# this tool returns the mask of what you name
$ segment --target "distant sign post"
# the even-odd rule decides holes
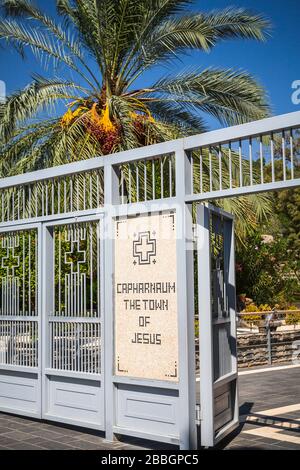
[[[172,211],[156,214],[139,216],[131,218],[121,218],[116,220],[115,229],[115,375],[157,380],[178,381],[179,374],[178,365],[177,283],[176,238],[176,214]]]

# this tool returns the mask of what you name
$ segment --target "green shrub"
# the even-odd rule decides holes
[[[294,326],[300,323],[300,312],[296,312],[298,313],[290,313],[286,315],[285,322],[288,325],[294,325]],[[290,309],[289,307],[289,310],[296,310],[296,308]]]

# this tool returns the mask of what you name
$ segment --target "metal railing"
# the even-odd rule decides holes
[[[112,168],[119,183],[119,191],[114,200],[115,204],[132,204],[147,201],[157,201],[176,197],[176,169],[179,160],[184,158],[183,172],[185,172],[186,184],[185,201],[190,202],[208,200],[292,187],[300,185],[299,147],[300,137],[300,111],[284,115],[184,138],[95,158],[19,175],[0,179],[0,222],[4,223],[12,221],[50,217],[54,215],[95,210],[110,201],[105,201],[105,168]]]

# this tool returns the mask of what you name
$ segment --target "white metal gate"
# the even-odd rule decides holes
[[[47,257],[43,265],[43,369],[42,418],[49,419],[104,430],[104,401],[102,343],[102,289],[101,222],[98,217],[64,220],[43,225],[43,251]]]
[[[299,154],[296,143],[300,138],[300,113],[285,115],[163,143],[1,179],[0,186],[0,410],[105,430],[107,439],[113,440],[115,434],[132,435],[179,445],[183,449],[196,448],[196,370],[194,280],[193,204],[223,198],[296,187],[300,186]],[[178,333],[171,338],[178,352],[178,372],[174,381],[118,375],[115,366],[114,348],[115,332],[115,264],[114,227],[118,217],[135,217],[165,211],[176,211],[176,290]],[[198,210],[198,253],[200,338],[201,445],[211,446],[237,425],[237,379],[235,345],[235,304],[233,225],[231,216],[202,205]]]
[[[102,308],[101,225],[99,217],[87,218],[63,220],[24,228],[15,227],[12,231],[0,231],[0,279],[1,285],[0,310],[0,406],[3,411],[20,413],[26,415],[99,429],[104,429],[104,404],[102,350]]]
[[[0,370],[0,406],[3,411],[18,413],[28,416],[41,417],[41,351],[39,339],[41,335],[41,314],[40,281],[41,262],[40,255],[41,227],[37,225],[27,225],[26,227],[16,226],[12,229],[0,229]]]
[[[200,301],[199,306],[199,337],[201,346],[200,357],[200,405],[201,427],[201,446],[213,446],[227,434],[238,426],[237,356],[236,343],[236,304],[235,281],[234,230],[233,216],[211,205],[198,205],[197,216],[198,231],[197,235],[198,261],[198,289]]]

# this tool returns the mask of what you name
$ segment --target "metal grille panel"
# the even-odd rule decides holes
[[[0,320],[0,365],[8,365],[28,367],[38,367],[38,325],[37,321],[26,321],[4,320]]]
[[[37,253],[38,243],[36,230],[24,230],[20,231],[0,233],[0,363],[4,365],[38,367],[38,297],[37,274]]]
[[[232,190],[238,188],[245,188],[268,183],[284,182],[300,178],[300,157],[299,152],[300,128],[292,129],[288,128],[278,132],[271,132],[236,140],[230,140],[198,148],[190,152],[191,164],[191,194],[207,194],[207,200],[210,193]]]
[[[171,154],[145,160],[140,160],[131,163],[121,164],[118,168],[120,187],[119,192],[121,203],[122,204],[150,201],[150,200],[163,199],[175,196],[176,192],[175,187],[175,156]]]
[[[51,322],[50,326],[51,348],[51,368],[55,369],[78,372],[93,373],[100,373],[100,340],[101,332],[99,323]]]
[[[4,222],[41,217],[46,217],[50,215],[62,214],[77,211],[96,209],[103,205],[103,195],[104,187],[103,168],[99,170],[75,174],[70,176],[66,176],[34,182],[26,185],[9,187],[0,191],[0,221]]]
[[[100,268],[98,222],[93,222],[55,226],[53,235],[55,268],[54,266],[54,288],[53,309],[49,316],[50,356],[50,368],[76,372],[101,373],[100,348],[101,339],[100,298]]]

